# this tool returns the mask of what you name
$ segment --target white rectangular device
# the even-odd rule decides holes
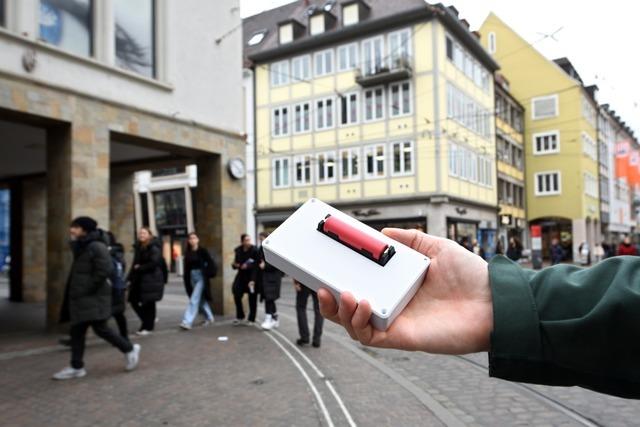
[[[428,257],[388,237],[348,215],[317,199],[310,199],[281,224],[263,243],[266,261],[313,290],[324,287],[331,291],[337,299],[344,290],[352,293],[358,302],[363,298],[370,303],[373,311],[371,323],[376,329],[386,330],[409,302],[422,284],[430,262]]]

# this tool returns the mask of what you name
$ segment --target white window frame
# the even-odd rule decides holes
[[[581,133],[581,141],[583,150],[583,154],[595,161],[597,161],[597,156],[598,156],[596,143],[587,132],[583,131]]]
[[[360,101],[360,92],[350,92],[344,94],[338,98],[339,102],[338,108],[340,112],[339,123],[340,126],[343,127],[351,126],[359,123],[361,114]],[[355,101],[356,115],[355,119],[352,117],[351,98],[355,94]],[[342,105],[344,99],[346,99],[347,107],[347,122],[343,123],[344,114],[343,110]]]
[[[534,173],[534,196],[554,196],[562,194],[562,176],[560,170],[552,170],[550,171],[543,171]],[[558,179],[558,191],[541,191],[538,187],[538,177],[542,175],[552,175],[557,173]]]
[[[495,32],[490,32],[488,35],[488,44],[487,49],[490,54],[495,54],[497,49],[497,40]]]
[[[554,130],[552,131],[548,131],[536,133],[532,135],[532,153],[536,156],[554,154],[560,153],[560,143],[561,143],[559,130]],[[537,138],[542,137],[549,137],[554,135],[556,138],[556,148],[551,150],[538,150],[536,142]]]
[[[289,188],[291,185],[291,158],[287,156],[282,157],[276,157],[272,159],[272,189],[280,189]],[[281,169],[282,173],[287,175],[281,175],[281,181],[284,181],[283,177],[286,177],[287,184],[277,185],[277,178],[276,180],[277,170],[276,165],[279,161],[281,164]],[[286,169],[282,167],[282,162],[287,161]]]
[[[458,153],[458,146],[454,141],[449,141],[448,149],[449,163],[449,175],[453,177],[459,177],[459,171],[457,159]]]
[[[336,68],[338,72],[349,71],[358,68],[359,50],[358,43],[353,42],[355,43],[351,43],[339,46],[336,53],[337,58],[336,59]],[[341,59],[341,53],[343,50],[345,53],[345,64],[342,64]],[[353,49],[353,58],[350,52],[352,51],[349,49]]]
[[[387,43],[389,51],[388,53],[389,67],[394,69],[394,58],[401,58],[403,55],[403,52],[409,62],[412,55],[412,43],[411,30],[407,28],[402,29],[391,32],[387,35]],[[397,37],[399,38],[399,46],[401,46],[400,53],[392,51],[392,38]],[[402,47],[402,37],[403,33],[407,35],[407,43]]]
[[[285,137],[289,135],[291,131],[291,109],[289,105],[285,105],[281,106],[272,108],[271,113],[271,133],[272,137],[276,138],[281,137]],[[276,112],[279,111],[280,113],[279,117],[280,117],[279,129],[282,130],[277,134],[275,133],[276,127]],[[285,122],[283,111],[285,108],[287,111],[287,117]],[[283,124],[286,124],[286,132],[282,132]]]
[[[270,79],[271,87],[278,87],[283,86],[289,84],[290,68],[289,60],[285,60],[281,61],[278,61],[270,64],[269,71],[270,69]],[[280,69],[285,65],[285,71]],[[273,69],[277,66],[277,72]]]
[[[372,144],[363,147],[363,153],[362,157],[363,161],[363,171],[365,179],[369,180],[376,179],[381,179],[386,177],[387,173],[387,148],[386,144],[382,143]],[[378,175],[379,169],[378,167],[380,160],[376,158],[377,154],[377,149],[381,147],[382,149],[382,154],[383,158],[381,163],[383,169],[381,175]],[[373,156],[373,162],[374,172],[369,174],[367,165],[368,167],[367,157],[370,152]]]
[[[370,88],[363,91],[362,98],[363,102],[362,115],[362,122],[366,123],[383,120],[385,119],[386,92],[384,86],[378,86]],[[375,101],[376,99],[375,93],[378,89],[381,91],[382,100],[381,117],[375,117],[376,105]],[[373,99],[372,110],[372,118],[367,119],[366,115],[367,111],[367,104],[366,106],[367,99],[366,95],[368,91],[373,93],[372,101]]]
[[[560,113],[559,110],[559,94],[554,94],[552,95],[548,95],[537,97],[531,99],[531,120],[542,120],[551,118],[558,117]],[[541,116],[543,117],[536,116],[535,105],[536,101],[546,100],[549,99],[553,99],[555,104],[555,114],[553,115]]]
[[[348,26],[357,24],[359,21],[360,6],[361,8],[362,6],[354,2],[354,3],[344,6],[342,12],[343,26]]]
[[[405,81],[389,84],[387,100],[388,98],[389,117],[394,118],[406,116],[413,114],[413,86],[410,80],[405,80]],[[393,87],[399,87],[400,107],[404,106],[404,97],[407,96],[409,101],[409,111],[407,112],[400,111],[399,113],[394,114],[394,111],[392,101],[393,97],[392,92]],[[402,89],[404,84],[408,84],[408,90],[406,95]]]
[[[341,149],[339,152],[338,161],[340,166],[339,169],[340,182],[350,182],[359,180],[362,174],[363,163],[362,156],[362,152],[360,147],[351,147],[349,148]],[[343,173],[344,172],[343,157],[343,153],[348,153],[348,167],[349,169],[346,178]],[[353,174],[352,162],[355,153],[357,156],[357,172]]]
[[[314,181],[314,156],[311,154],[300,154],[293,157],[293,183],[294,187],[302,187],[309,186],[313,185]],[[298,182],[297,175],[297,167],[298,163],[301,163],[303,168],[302,173],[303,180]],[[306,160],[308,160],[309,164],[309,180],[308,182],[304,180],[304,172]]]
[[[588,172],[584,172],[583,176],[584,194],[590,197],[597,199],[599,198],[598,192],[598,188],[599,184],[598,179],[592,174]],[[592,188],[589,186],[587,181],[591,181]]]
[[[316,184],[319,185],[333,184],[336,183],[338,170],[337,159],[335,151],[328,151],[324,152],[320,152],[316,154],[315,158],[316,168],[315,166],[316,174]],[[327,178],[330,166],[328,164],[329,160],[329,156],[333,156],[333,177]],[[324,156],[324,168],[321,167],[320,160],[320,156]],[[320,174],[322,168],[325,176],[325,179],[321,179]]]
[[[292,109],[293,119],[292,118],[293,130],[293,134],[298,134],[307,133],[311,131],[313,127],[313,106],[310,101],[306,101],[301,103],[295,104]],[[308,126],[305,130],[304,125],[304,107],[306,104],[308,107]],[[301,124],[300,130],[297,130],[298,121],[297,110],[299,106],[301,110]]]
[[[307,54],[308,55],[302,55],[295,57],[291,60],[291,79],[293,82],[300,81],[306,81],[310,80],[311,76],[311,55]],[[297,64],[300,68],[301,75],[297,77],[295,69],[297,68]],[[305,66],[305,61],[306,63],[306,69]]]
[[[361,56],[361,70],[363,75],[367,76],[376,74],[376,61],[375,48],[376,44],[375,41],[380,41],[381,50],[380,55],[380,68],[384,68],[385,64],[385,40],[384,36],[380,35],[362,40],[360,52]],[[367,50],[370,50],[373,62],[373,66],[370,70],[367,66],[368,65],[365,59],[365,57]],[[365,48],[367,44],[370,44],[370,49]]]
[[[397,177],[400,176],[409,176],[415,174],[415,145],[413,141],[408,141],[397,141],[390,144],[390,166],[391,176]],[[395,148],[398,144],[400,147],[400,164],[401,172],[395,172]],[[404,154],[403,156],[405,145],[408,144],[410,149],[410,170],[406,170],[405,159]]]
[[[335,68],[335,57],[333,49],[326,49],[314,53],[314,58],[313,71],[315,77],[327,76],[333,73]],[[321,73],[318,73],[318,64],[319,58],[321,58],[322,68]],[[330,59],[331,65],[329,68],[327,65],[327,54]]]
[[[336,125],[336,113],[335,115],[336,107],[335,97],[327,97],[325,98],[321,98],[315,99],[312,110],[314,117],[315,130],[320,131],[334,128]],[[320,110],[319,103],[323,104],[324,117],[323,118],[323,125],[319,127],[318,114]],[[331,125],[327,125],[327,102],[331,100]]]

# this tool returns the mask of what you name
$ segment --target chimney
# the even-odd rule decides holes
[[[452,5],[448,6],[449,11],[456,17],[458,17],[459,13],[457,9]]]
[[[477,31],[472,31],[472,33],[476,38],[479,42],[481,39],[481,34]]]
[[[464,19],[460,19],[460,23],[464,26],[465,26],[468,31],[470,27],[470,26],[469,22],[466,19],[462,18]]]

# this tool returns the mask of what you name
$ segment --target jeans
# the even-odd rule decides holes
[[[190,279],[193,290],[189,303],[183,317],[182,323],[191,326],[197,315],[199,310],[203,310],[208,321],[213,321],[214,317],[210,307],[204,296],[204,287],[205,285],[202,270],[192,270]]]
[[[144,303],[135,301],[131,303],[132,308],[136,313],[142,322],[139,330],[153,331],[155,326],[156,312],[156,302],[154,301]]]
[[[133,346],[128,340],[117,334],[108,327],[106,319],[98,321],[93,321],[83,322],[72,325],[70,330],[71,342],[71,366],[75,369],[80,369],[84,367],[83,359],[85,344],[86,333],[89,326],[94,330],[95,334],[117,348],[123,353],[127,353],[133,350]]]
[[[296,299],[296,306],[298,326],[300,338],[308,343],[310,334],[307,319],[306,309],[308,298],[311,294],[313,300],[313,304],[315,317],[314,321],[313,338],[313,343],[320,343],[323,327],[323,321],[324,319],[320,313],[319,304],[317,293],[303,285],[300,291],[297,292]]]

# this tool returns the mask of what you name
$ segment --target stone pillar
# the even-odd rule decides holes
[[[586,219],[582,218],[572,220],[572,240],[573,260],[574,262],[579,260],[579,247],[582,242],[587,240],[587,234],[588,232]]]
[[[444,207],[445,205],[441,203],[432,203],[428,205],[427,216],[427,232],[432,235],[440,237],[447,237],[447,220],[445,211]]]
[[[219,314],[232,313],[234,308],[232,292],[231,288],[236,271],[231,268],[234,255],[232,249],[239,244],[239,237],[245,230],[245,212],[244,181],[236,181],[231,179],[223,166],[223,159],[218,155],[210,155],[197,160],[198,178],[198,184],[195,190],[196,210],[196,221],[195,228],[201,240],[203,246],[212,251],[219,264],[217,277],[211,281],[214,313]]]
[[[46,180],[42,178],[24,180],[22,184],[22,210],[23,214],[22,225],[22,253],[23,261],[22,265],[23,297],[25,302],[44,302],[46,298],[46,247],[47,229]]]
[[[132,247],[135,241],[136,232],[135,219],[135,207],[133,187],[134,173],[124,168],[113,169],[110,179],[110,222],[109,229],[123,246],[125,250],[125,258],[128,266],[131,266],[133,256]]]
[[[72,259],[68,244],[68,229],[70,221],[76,216],[85,215],[93,217],[101,227],[109,226],[109,140],[107,128],[91,123],[85,123],[80,120],[72,126],[58,126],[47,129],[47,325],[50,330],[55,329],[63,299],[66,282]]]

